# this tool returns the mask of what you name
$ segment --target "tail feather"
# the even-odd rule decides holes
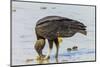
[[[82,23],[79,22],[71,24],[71,28],[77,29],[80,30],[86,30],[86,26]]]

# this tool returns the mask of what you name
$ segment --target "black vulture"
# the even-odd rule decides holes
[[[64,17],[58,16],[47,16],[37,21],[35,29],[36,34],[37,38],[38,43],[41,38],[44,43],[40,44],[42,46],[39,46],[35,47],[37,52],[39,55],[40,56],[44,56],[42,53],[43,47],[44,49],[45,43],[45,39],[47,39],[49,44],[49,51],[46,57],[47,59],[50,55],[50,52],[53,46],[53,41],[55,43],[56,47],[56,53],[55,57],[57,58],[58,57],[58,53],[59,47],[58,37],[63,37],[64,38],[65,37],[66,38],[74,36],[76,33],[81,33],[85,35],[87,34],[86,27],[83,23],[79,22],[79,21]],[[40,43],[36,44],[36,45],[40,45],[38,44]],[[41,49],[39,48],[42,47]]]

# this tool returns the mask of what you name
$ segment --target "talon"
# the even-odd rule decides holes
[[[41,55],[41,58],[45,58],[47,56],[45,55]]]
[[[41,58],[42,57],[38,56],[37,55],[36,60],[40,60]]]

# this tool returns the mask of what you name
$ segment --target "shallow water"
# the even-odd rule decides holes
[[[39,64],[52,63],[58,63],[69,62],[73,62],[86,61],[94,61],[95,59],[95,51],[90,49],[87,49],[83,48],[85,49],[80,49],[76,51],[67,52],[69,51],[65,50],[63,53],[59,53],[59,56],[56,60],[55,55],[54,53],[50,55],[50,59],[44,60],[38,60],[36,59],[37,55],[36,57],[36,52],[34,51],[32,52],[33,49],[29,48],[26,49],[26,48],[23,49],[23,54],[22,55],[20,50],[20,54],[18,51],[19,57],[18,54],[16,60],[14,57],[13,60],[14,61],[16,62],[13,64],[17,65],[21,65],[34,64]],[[15,56],[17,54],[16,52]],[[26,53],[24,53],[25,52],[26,50]]]
[[[64,5],[46,4],[36,3],[18,2],[13,2],[12,9],[13,10],[12,15],[12,64],[15,65],[19,65],[36,64],[54,63],[69,62],[86,61],[90,61],[95,60],[95,18],[95,12],[94,7],[86,6],[82,6]],[[51,16],[49,15],[54,15],[67,17],[70,18],[81,21],[83,23],[87,26],[87,36],[81,35],[83,34],[78,33],[74,36],[70,38],[63,38],[63,40],[61,44],[60,42],[59,55],[58,59],[55,59],[55,45],[53,45],[53,48],[50,55],[50,59],[48,60],[36,60],[37,54],[35,50],[34,49],[34,45],[36,41],[35,28],[36,23],[39,19],[44,17],[47,16]],[[78,46],[78,50],[77,51],[73,51],[69,52],[65,49],[70,48],[72,48],[74,46]],[[43,48],[43,52],[46,56],[47,53],[48,43],[46,39],[46,44],[44,50]],[[44,6],[48,7],[45,9],[41,9],[41,7],[45,7]],[[53,9],[54,8],[56,9]]]

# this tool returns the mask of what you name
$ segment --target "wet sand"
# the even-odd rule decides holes
[[[13,2],[12,8],[17,11],[12,12],[12,45],[12,64],[15,65],[19,65],[36,64],[41,64],[52,63],[71,62],[86,61],[90,61],[95,60],[95,19],[94,21],[95,16],[95,12],[94,7],[82,6],[65,5],[45,4],[35,3],[17,2]],[[60,45],[59,51],[59,55],[58,59],[55,59],[55,44],[51,53],[50,58],[51,59],[45,60],[37,60],[35,59],[37,55],[36,50],[35,52],[34,46],[36,41],[35,28],[36,23],[39,19],[44,17],[47,16],[51,16],[49,15],[54,15],[67,17],[70,18],[81,21],[82,22],[87,26],[87,36],[85,36],[81,34],[78,33],[74,36],[70,38],[63,38],[62,43]],[[69,52],[65,49],[70,48],[74,46],[78,46],[78,50],[77,51],[73,51]],[[46,40],[46,45],[43,51],[43,52],[46,56],[47,53],[48,43]],[[40,9],[41,5],[44,6],[46,6],[46,9]],[[55,9],[52,9],[53,8]]]

